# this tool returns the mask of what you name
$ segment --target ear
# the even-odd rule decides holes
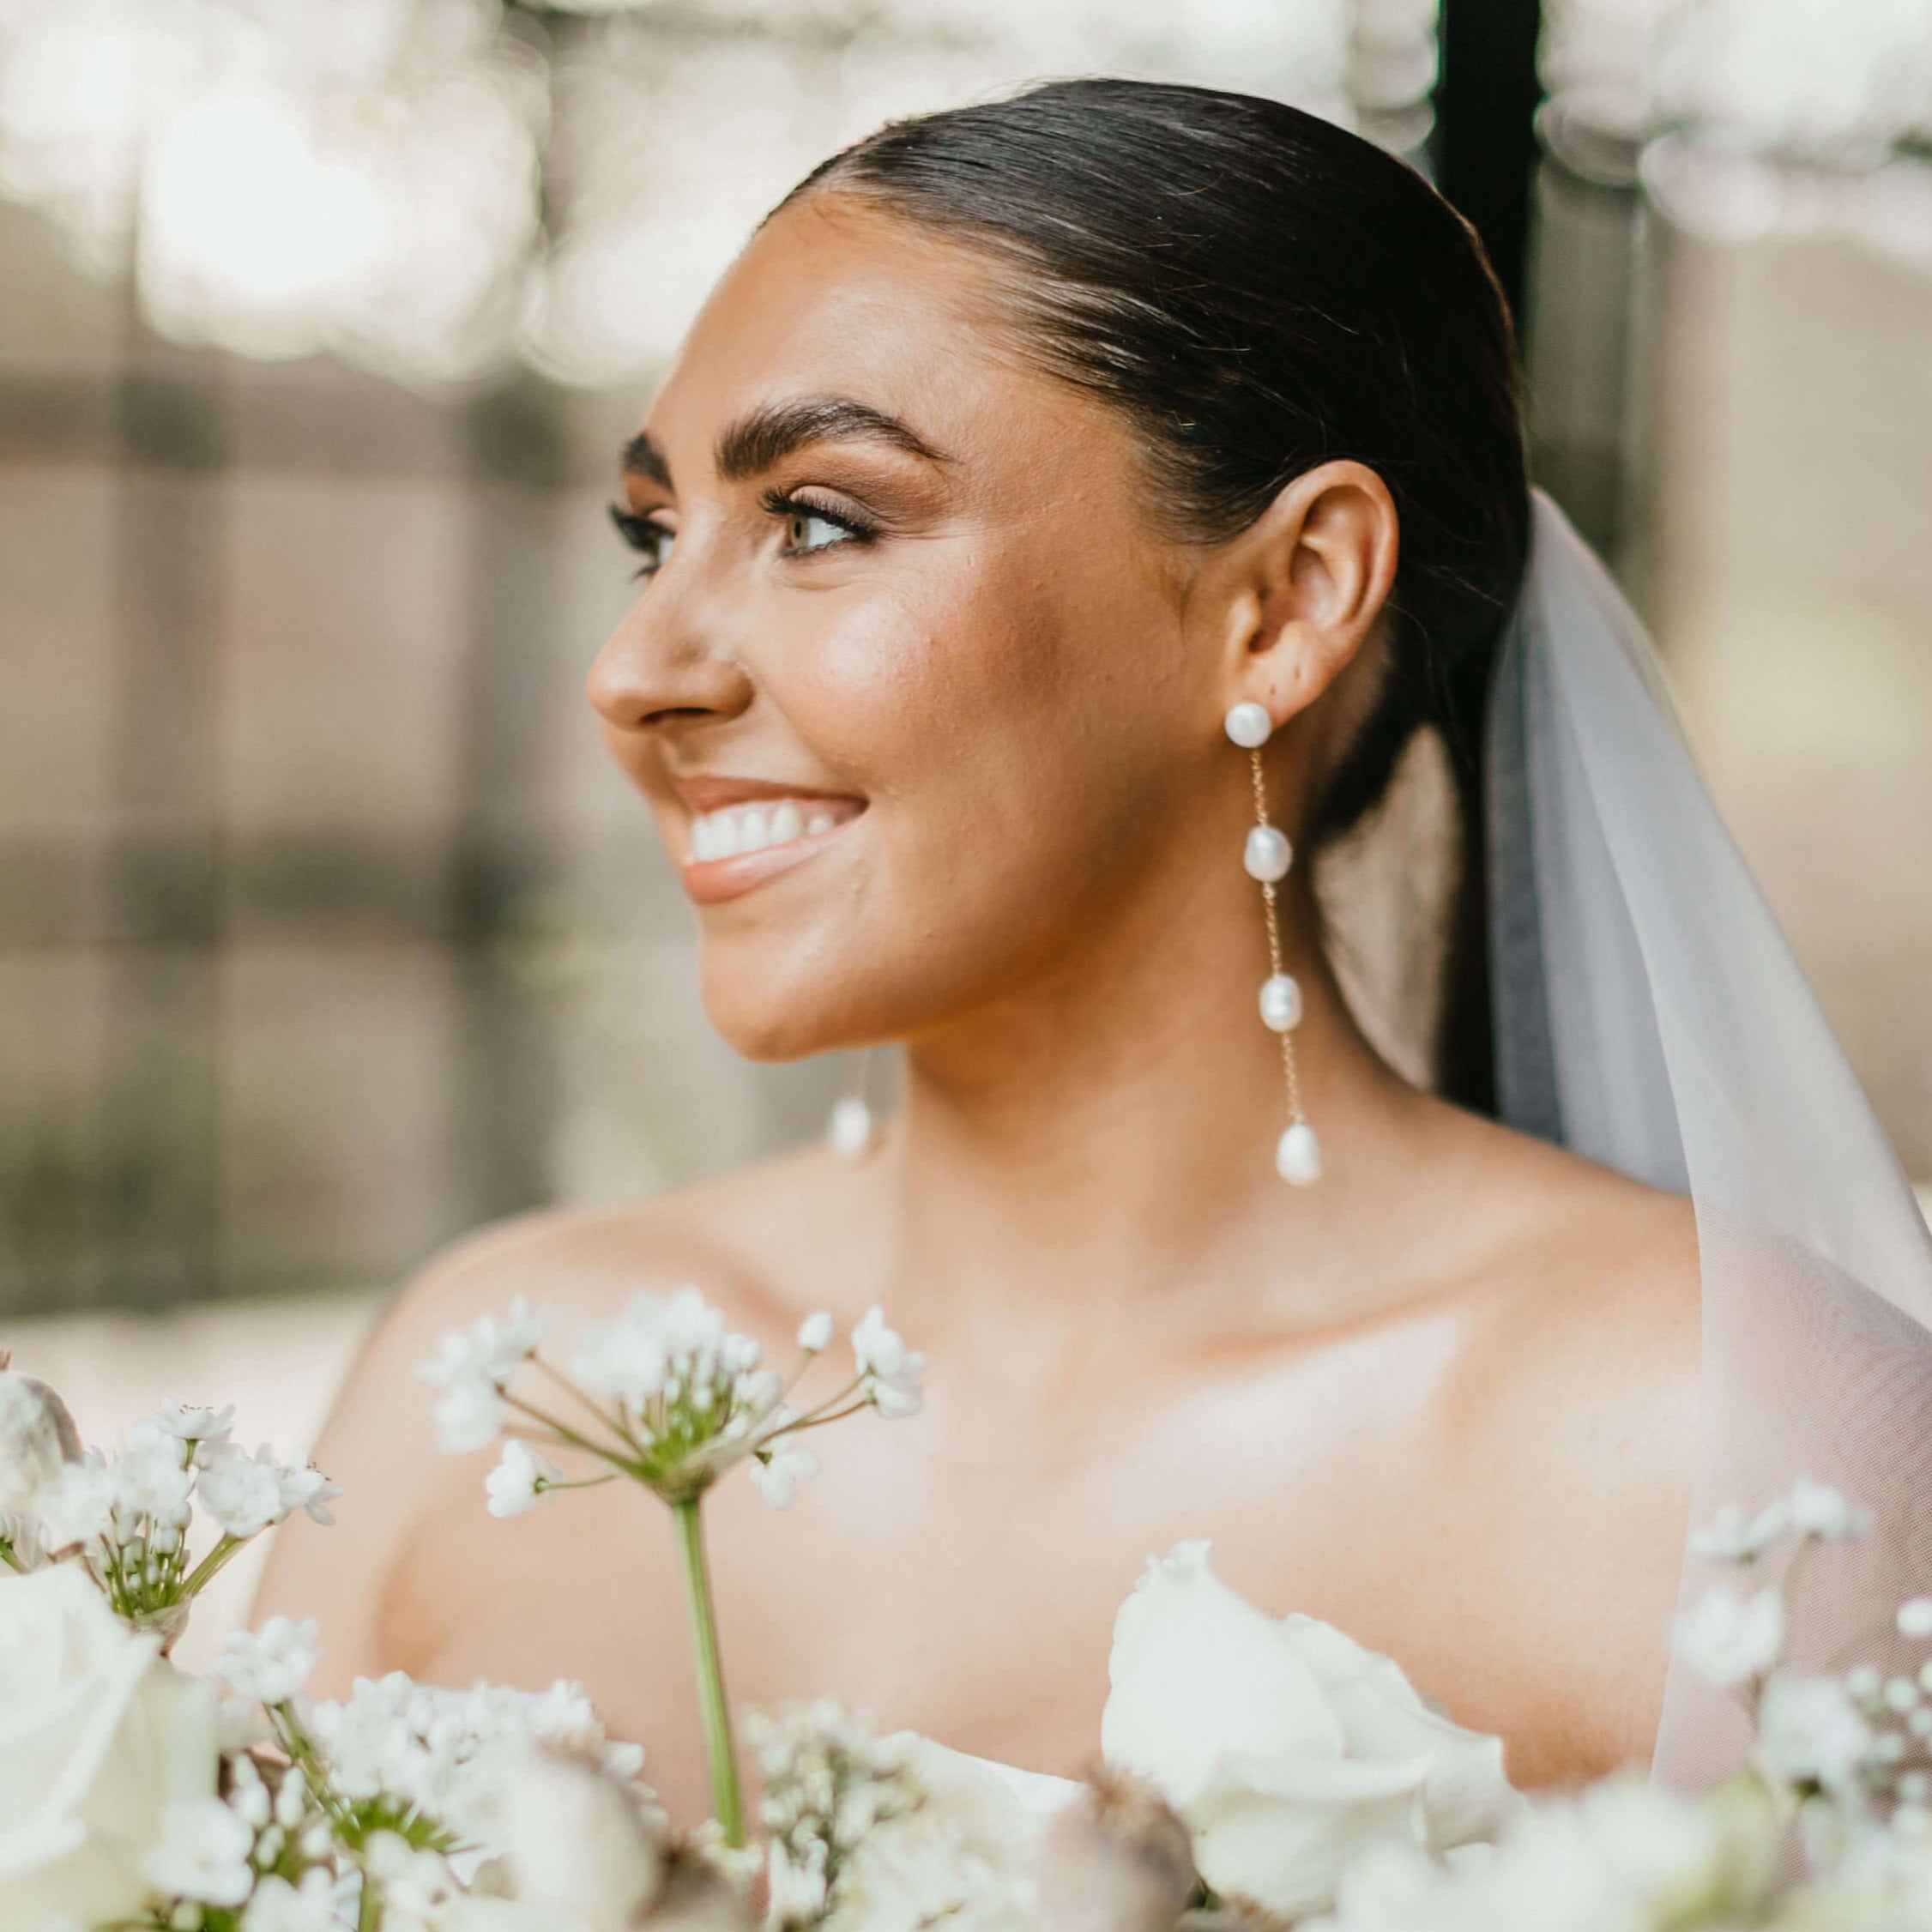
[[[1201,616],[1218,631],[1223,710],[1243,700],[1262,703],[1277,729],[1325,691],[1370,639],[1395,579],[1400,528],[1390,490],[1374,470],[1353,460],[1329,462],[1304,473],[1283,487],[1256,521],[1226,545],[1196,592],[1212,590]]]

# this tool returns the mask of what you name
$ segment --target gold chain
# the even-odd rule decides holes
[[[1290,1123],[1302,1124],[1304,1118],[1292,1030],[1284,1030],[1278,1035]],[[1279,977],[1283,974],[1276,885],[1272,881],[1261,881],[1271,976]],[[1251,748],[1251,771],[1258,826],[1268,825],[1265,782],[1260,750]]]

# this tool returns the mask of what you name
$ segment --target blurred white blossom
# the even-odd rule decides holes
[[[492,1516],[505,1518],[522,1513],[535,1506],[544,1494],[564,1481],[564,1473],[556,1464],[537,1455],[524,1440],[515,1437],[504,1440],[499,1462],[485,1480],[488,1510]]]
[[[241,1905],[247,1900],[256,1877],[251,1861],[256,1835],[250,1825],[219,1797],[213,1796],[172,1803],[163,1814],[161,1842],[143,1859],[142,1874],[163,1894],[224,1907]]]
[[[853,1347],[865,1393],[883,1416],[906,1416],[918,1412],[923,1399],[919,1379],[927,1366],[924,1354],[908,1349],[897,1333],[884,1323],[883,1310],[877,1307],[869,1309],[853,1331]]]
[[[1698,1675],[1714,1685],[1729,1688],[1770,1669],[1779,1660],[1784,1639],[1785,1614],[1782,1596],[1772,1588],[1760,1591],[1747,1597],[1722,1586],[1712,1588],[1675,1622],[1676,1651]]]
[[[280,1615],[267,1621],[258,1631],[232,1631],[211,1666],[212,1672],[236,1694],[269,1706],[290,1702],[301,1694],[319,1659],[318,1626],[313,1620],[299,1621]]]

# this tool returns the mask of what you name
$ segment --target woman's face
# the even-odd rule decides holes
[[[1158,534],[1141,460],[1120,416],[1069,385],[1027,369],[997,305],[999,269],[983,257],[848,200],[795,203],[762,230],[709,299],[626,456],[625,531],[642,555],[638,599],[595,664],[589,688],[615,757],[649,800],[699,918],[703,996],[715,1024],[743,1053],[773,1059],[923,1032],[1018,992],[1117,928],[1207,793],[1227,794],[1220,661],[1189,633],[1190,553]]]

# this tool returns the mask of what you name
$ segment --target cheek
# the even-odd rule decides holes
[[[1182,728],[1188,682],[1173,605],[1130,571],[1080,571],[997,545],[933,546],[899,572],[828,589],[764,631],[758,681],[787,732],[812,750],[813,763],[869,800],[852,853],[781,902],[748,896],[739,910],[703,923],[706,1002],[727,1037],[759,1058],[786,1058],[862,1038],[904,1036],[994,998],[1105,922],[1109,904],[1132,895],[1153,857],[1166,805],[1190,768]]]
[[[1088,577],[1021,560],[994,564],[966,556],[957,571],[927,574],[916,589],[879,599],[830,636],[795,697],[794,722],[818,745],[830,745],[871,800],[864,933],[886,960],[902,946],[981,959],[992,970],[1016,951],[1050,945],[1062,921],[1090,923],[1096,899],[1119,891],[1147,855],[1166,772],[1177,769],[1178,720],[1186,715],[1177,627],[1171,608],[1127,575]]]
[[[783,705],[797,729],[855,778],[899,842],[947,833],[962,818],[997,834],[1028,833],[1047,818],[1069,822],[1104,806],[1109,787],[1163,738],[1166,717],[1160,687],[1172,662],[1171,617],[1144,589],[1119,579],[1091,581],[1024,561],[992,562],[963,551],[957,558],[849,608],[804,659]]]

